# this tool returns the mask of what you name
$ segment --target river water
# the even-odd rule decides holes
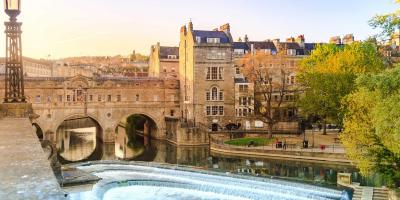
[[[78,125],[74,125],[75,121],[70,123],[57,131],[57,146],[59,153],[59,157],[62,163],[67,163],[94,160],[126,160],[154,162],[193,166],[204,169],[223,172],[228,172],[247,175],[256,176],[270,177],[302,182],[329,187],[336,187],[337,173],[343,172],[352,173],[353,180],[371,185],[380,185],[381,181],[380,177],[375,177],[363,178],[354,166],[332,163],[310,162],[295,160],[285,160],[265,158],[258,158],[231,156],[210,152],[209,146],[183,147],[179,147],[165,141],[155,140],[141,137],[137,137],[136,146],[132,147],[127,144],[127,137],[123,135],[117,135],[116,143],[103,143],[95,136],[99,134],[99,128],[92,123],[85,122]]]

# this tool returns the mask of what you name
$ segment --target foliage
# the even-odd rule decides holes
[[[304,59],[301,64],[301,68],[298,77],[300,84],[304,90],[304,95],[302,95],[299,101],[299,105],[302,109],[303,116],[317,116],[325,122],[329,121],[333,123],[341,124],[344,110],[341,106],[341,102],[343,97],[352,92],[355,88],[354,84],[357,77],[362,74],[377,73],[385,68],[385,63],[383,57],[377,50],[376,45],[368,42],[355,42],[355,43],[341,47],[333,44],[319,45],[310,56]]]
[[[149,60],[149,56],[143,55],[138,53],[132,54],[134,53],[130,54],[130,61],[147,61]]]
[[[143,128],[144,121],[146,120],[143,116],[139,115],[132,115],[127,118],[126,126],[125,127],[125,131],[128,138],[128,145],[129,147],[134,149],[141,146],[142,144],[138,141],[137,136],[138,135],[137,130]]]
[[[346,97],[343,102],[343,106],[347,108],[344,123],[345,128],[341,138],[343,144],[346,148],[348,157],[355,162],[363,174],[368,175],[374,172],[381,172],[390,182],[391,186],[400,186],[400,67],[386,71],[376,75],[364,75],[357,79],[357,90]]]
[[[380,36],[385,37],[391,37],[391,35],[397,31],[400,31],[400,10],[399,10],[394,11],[394,12],[381,15],[377,15],[370,20],[369,23],[373,28],[378,28],[382,29]],[[400,0],[395,0],[395,2],[399,4]]]
[[[255,146],[265,146],[271,144],[272,140],[273,141],[275,140],[272,138],[238,138],[240,139],[229,140],[231,141],[226,141],[225,144],[233,145],[238,146],[249,146],[247,145],[252,144]]]

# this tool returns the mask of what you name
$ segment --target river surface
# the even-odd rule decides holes
[[[231,156],[210,152],[209,146],[183,147],[179,147],[165,141],[153,140],[146,138],[138,137],[134,147],[128,145],[127,137],[124,135],[117,135],[115,143],[103,143],[95,136],[99,134],[99,128],[92,123],[87,122],[74,125],[75,122],[67,122],[69,123],[57,132],[57,145],[59,153],[59,157],[62,163],[67,163],[94,160],[124,160],[143,161],[184,165],[193,166],[204,169],[223,172],[228,172],[246,175],[257,176],[270,177],[302,182],[329,187],[336,187],[337,173],[344,172],[352,174],[353,180],[364,183],[368,185],[382,185],[380,177],[371,177],[365,178],[360,175],[355,167],[347,165],[331,163],[313,162],[308,162],[296,160],[288,160]]]

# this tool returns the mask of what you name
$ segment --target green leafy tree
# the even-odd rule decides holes
[[[306,116],[318,116],[322,121],[324,125],[324,133],[326,133],[326,123],[330,122],[342,125],[343,113],[344,109],[341,106],[341,100],[355,89],[354,83],[356,78],[361,74],[370,73],[376,73],[385,68],[385,63],[383,58],[374,44],[367,42],[355,42],[355,43],[341,47],[332,44],[320,45],[315,49],[311,55],[303,60],[300,71],[298,75],[298,79],[304,91],[304,93],[299,100],[299,104],[302,114]]]
[[[397,32],[395,31],[400,31],[400,10],[397,10],[394,12],[376,16],[368,22],[374,28],[378,28],[382,29],[380,36],[386,38],[386,39],[391,37],[393,33]],[[400,0],[396,0],[395,2],[399,4]]]
[[[344,131],[341,136],[341,140],[346,149],[348,157],[353,160],[363,174],[368,175],[375,172],[379,172],[389,180],[389,186],[400,187],[400,67],[389,70],[377,75],[363,75],[357,79],[357,90],[345,97],[343,101],[343,106],[347,110],[344,120]]]
[[[143,125],[146,119],[142,116],[138,115],[132,115],[128,117],[127,120],[125,127],[125,131],[128,137],[128,145],[129,147],[134,149],[138,147],[140,147],[143,145],[137,140],[138,135],[137,131],[141,129],[143,129]]]

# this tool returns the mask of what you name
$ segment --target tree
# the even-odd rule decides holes
[[[390,13],[376,16],[369,21],[369,24],[374,28],[379,28],[383,30],[380,34],[380,36],[385,40],[389,38],[391,38],[392,34],[396,32],[396,31],[400,31],[400,10],[396,10],[395,12]],[[396,3],[400,3],[400,0],[396,0]]]
[[[344,98],[343,105],[346,109],[344,124],[345,129],[341,136],[341,140],[346,149],[347,156],[356,163],[362,174],[368,175],[374,172],[379,172],[385,176],[389,181],[390,186],[400,187],[400,88],[400,67],[389,70],[377,75],[364,75],[359,77],[356,84],[358,89]]]
[[[146,120],[143,116],[139,115],[132,115],[128,117],[125,126],[125,131],[128,138],[128,147],[134,149],[138,147],[141,147],[142,144],[138,141],[137,136],[138,135],[137,131],[141,129],[143,129],[143,124],[144,124]]]
[[[352,92],[355,88],[355,80],[360,74],[377,73],[385,68],[385,63],[383,57],[377,50],[376,45],[368,42],[357,42],[342,47],[332,44],[319,45],[310,56],[306,58],[302,61],[300,71],[298,75],[299,82],[304,92],[299,101],[299,105],[304,116],[318,116],[322,121],[324,125],[324,135],[326,132],[326,123],[331,122],[340,125],[342,124],[344,108],[341,105],[342,98]]]
[[[268,125],[268,137],[272,139],[273,127],[280,119],[280,110],[283,105],[283,101],[285,96],[293,93],[292,87],[288,83],[288,79],[291,72],[286,68],[282,64],[286,58],[284,54],[273,55],[262,52],[257,52],[255,53],[247,54],[239,61],[239,65],[242,66],[242,72],[248,80],[254,83],[255,98],[254,99],[254,112],[261,116],[261,120]],[[272,64],[277,63],[279,64]]]

